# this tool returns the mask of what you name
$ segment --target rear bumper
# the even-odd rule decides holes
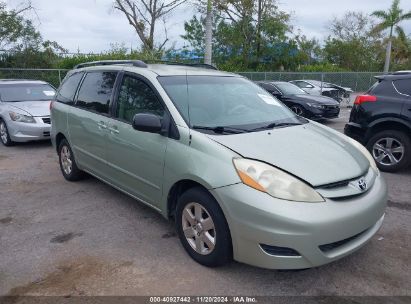
[[[354,139],[363,144],[366,144],[366,129],[365,129],[360,125],[356,123],[350,122],[346,124],[344,130],[344,134]]]
[[[213,190],[213,194],[220,203],[225,213],[232,237],[234,257],[235,260],[259,267],[273,269],[299,269],[315,267],[332,262],[348,255],[357,250],[369,241],[381,226],[383,222],[387,196],[387,188],[384,179],[380,175],[370,190],[362,195],[342,200],[326,199],[325,203],[311,203],[291,202],[280,200],[241,184],[234,185]],[[293,255],[271,253],[265,250],[266,246],[271,246],[275,248],[290,249],[299,254]]]
[[[7,124],[8,129],[11,140],[15,142],[24,142],[40,140],[50,140],[50,133],[51,125],[43,122],[43,118],[39,117],[34,117],[37,123],[24,123],[12,121],[8,121]]]

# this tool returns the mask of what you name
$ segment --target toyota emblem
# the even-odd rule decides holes
[[[367,189],[367,185],[365,179],[363,178],[361,178],[358,182],[359,189],[363,191],[365,191]]]

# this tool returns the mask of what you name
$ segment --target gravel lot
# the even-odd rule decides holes
[[[154,211],[93,178],[74,183],[66,182],[61,175],[55,152],[49,143],[29,143],[7,148],[0,146],[0,295],[228,295],[397,295],[411,295],[411,170],[397,174],[383,174],[389,185],[389,200],[385,222],[382,228],[367,246],[350,256],[334,263],[317,268],[301,271],[270,271],[256,268],[234,262],[224,268],[210,269],[198,265],[187,256],[179,242],[173,226]],[[331,127],[341,131],[348,118],[349,109],[343,109],[340,119],[324,122]]]

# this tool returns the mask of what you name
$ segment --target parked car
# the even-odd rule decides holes
[[[166,64],[148,65],[140,61],[105,61],[80,65],[66,76],[51,107],[52,127],[52,142],[58,154],[62,174],[69,181],[79,180],[85,171],[155,209],[166,218],[175,220],[178,235],[185,250],[198,263],[208,266],[222,265],[233,259],[260,267],[293,269],[314,267],[339,259],[357,250],[373,237],[383,223],[387,194],[387,187],[369,152],[357,142],[336,131],[298,116],[254,83],[238,75],[208,69]]]
[[[315,80],[294,80],[289,82],[296,85],[305,91],[309,94],[314,95],[322,95],[333,98],[334,99],[339,102],[343,101],[342,100],[340,94],[340,89],[337,88],[324,82],[319,81]]]
[[[3,145],[8,146],[13,145],[14,142],[23,142],[50,139],[50,114],[49,105],[55,94],[55,89],[49,84],[43,81],[31,80],[0,80],[0,138]]]
[[[323,96],[309,95],[309,94],[292,83],[275,81],[261,81],[256,83],[266,90],[275,97],[282,101],[286,105],[294,112],[298,115],[311,119],[338,118],[340,110],[339,103],[330,97]]]
[[[391,75],[377,76],[378,82],[374,84],[366,94],[358,96],[354,102],[354,106],[351,112],[349,123],[345,127],[345,134],[357,140],[366,146],[373,156],[379,168],[384,171],[393,172],[406,168],[411,164],[411,73],[399,72]]]

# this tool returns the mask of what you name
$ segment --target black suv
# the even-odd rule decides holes
[[[378,82],[374,84],[366,94],[358,96],[355,101],[350,117],[349,123],[345,127],[345,134],[359,141],[366,146],[373,156],[379,168],[383,171],[393,172],[408,167],[411,163],[411,72],[399,72],[395,73],[376,77]]]

